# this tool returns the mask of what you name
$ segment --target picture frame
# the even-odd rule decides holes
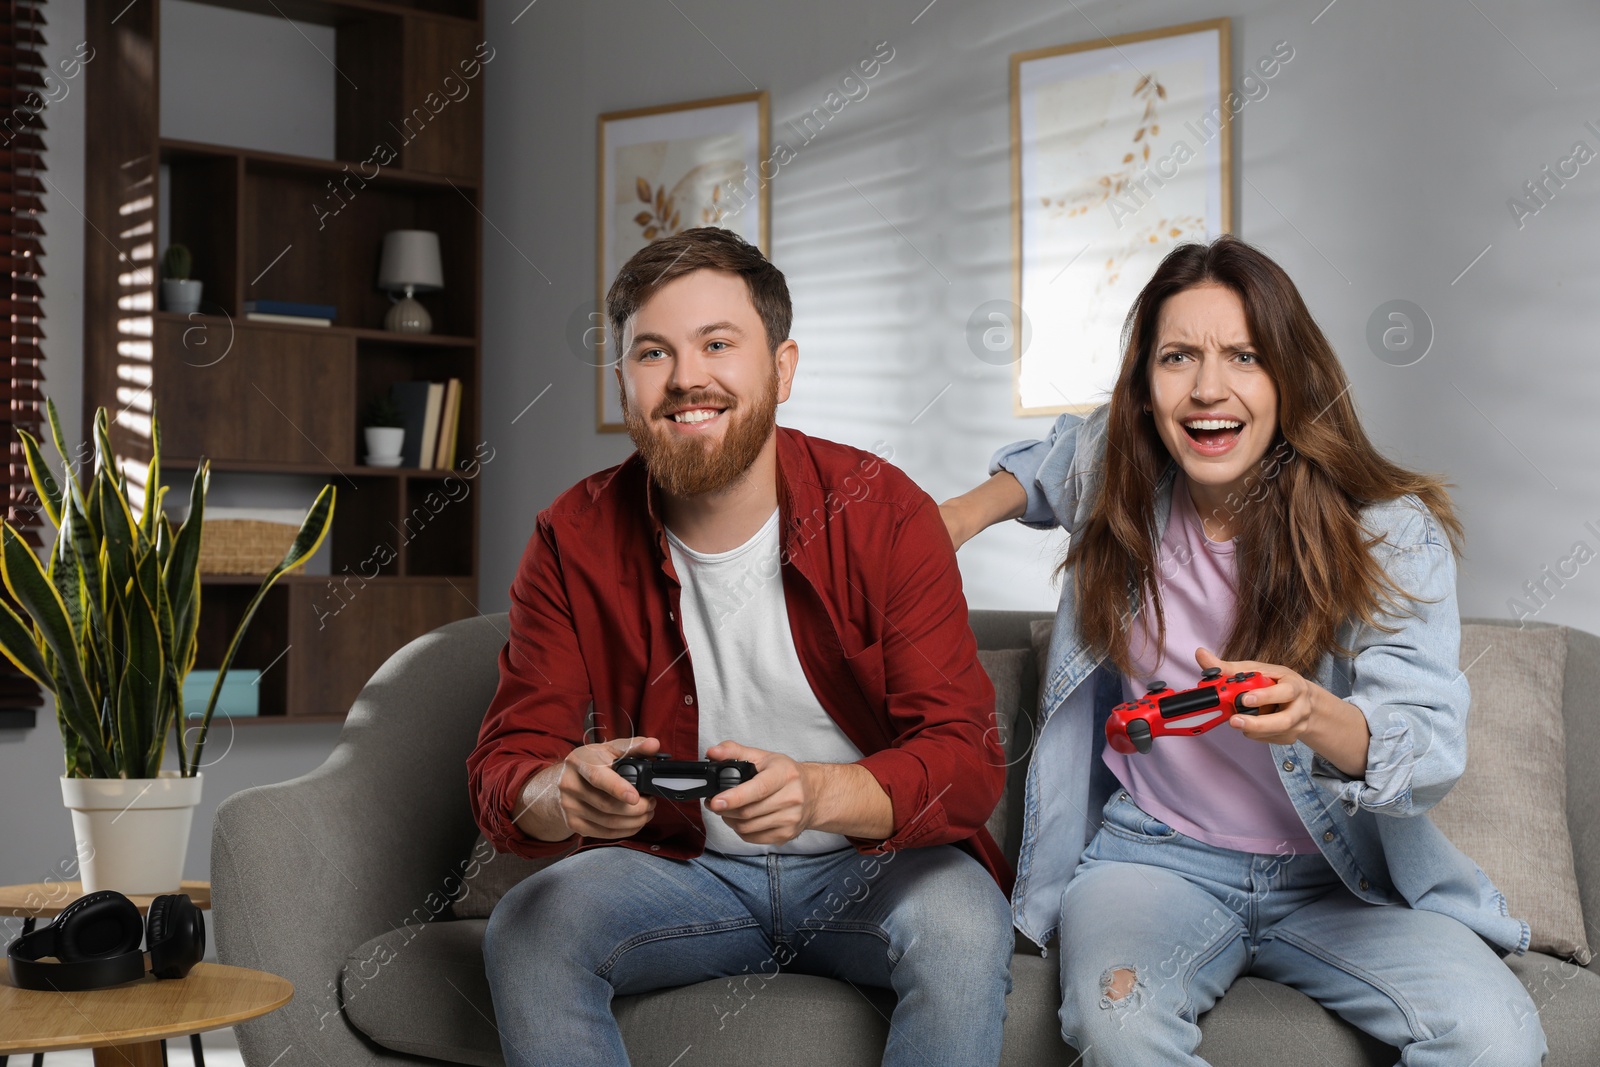
[[[1230,109],[1230,19],[1220,18],[1012,54],[1010,58],[1013,264],[1013,303],[1022,320],[1011,328],[1014,414],[1019,417],[1088,412],[1109,396],[1121,362],[1121,331],[1126,312],[1162,257],[1180,242],[1203,241],[1233,230],[1234,208]]]
[[[598,432],[625,432],[615,365],[621,354],[610,350],[609,328],[605,320],[605,295],[615,275],[631,255],[650,241],[697,225],[723,225],[770,254],[770,184],[760,169],[770,153],[769,96],[763,91],[600,114],[597,121],[597,317],[591,330],[597,374],[596,425]]]

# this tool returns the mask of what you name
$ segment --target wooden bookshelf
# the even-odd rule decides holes
[[[335,27],[337,67],[350,77],[334,79],[335,157],[331,160],[163,136],[159,127],[160,5],[87,0],[86,21],[96,60],[84,66],[86,109],[84,426],[101,405],[113,414],[112,441],[119,458],[141,467],[149,458],[148,414],[152,400],[161,423],[168,504],[183,500],[199,458],[211,461],[211,502],[229,477],[279,475],[309,486],[304,507],[325,481],[339,488],[334,526],[322,550],[331,574],[294,573],[280,580],[259,610],[233,666],[261,671],[261,716],[232,722],[339,722],[370,675],[401,645],[443,623],[477,614],[479,503],[475,443],[481,440],[482,77],[407,139],[397,128],[449,72],[475,60],[484,37],[482,0],[211,0],[216,6]],[[380,468],[362,464],[361,416],[369,400],[399,381],[463,381],[455,469]],[[394,334],[380,328],[390,299],[375,286],[383,235],[401,228],[439,232],[446,287],[419,298],[433,317],[435,334]],[[208,575],[203,578],[202,638],[197,667],[215,668],[260,576]],[[169,241],[188,245],[204,290],[200,314],[161,311],[159,269],[163,224]],[[255,322],[244,317],[244,303],[255,298],[334,304],[338,313],[331,327]],[[158,190],[161,167],[169,175],[165,220]],[[394,150],[387,163],[374,153],[380,143]]]

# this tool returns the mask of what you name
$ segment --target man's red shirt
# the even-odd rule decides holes
[[[870,771],[892,802],[894,832],[885,840],[849,839],[863,853],[954,842],[977,858],[1009,894],[1013,874],[984,825],[1003,791],[1006,768],[995,725],[993,688],[976,655],[953,546],[934,501],[899,470],[874,454],[781,427],[776,430],[782,583],[799,663],[819,702],[864,756],[859,763]],[[652,820],[630,839],[539,841],[514,824],[526,780],[581,745],[630,736],[652,736],[676,758],[700,758],[695,679],[679,616],[680,588],[660,520],[659,492],[638,454],[579,483],[539,514],[510,590],[510,636],[499,657],[500,681],[467,764],[474,818],[494,848],[532,858],[611,843],[681,859],[699,855],[704,845],[701,803],[659,800]],[[731,739],[761,748],[761,738]]]

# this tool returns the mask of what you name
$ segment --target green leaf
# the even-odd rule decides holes
[[[35,682],[54,692],[55,687],[49,668],[39,650],[33,631],[4,601],[0,599],[0,651],[21,671]]]
[[[291,546],[281,561],[267,576],[250,601],[225,653],[206,705],[191,757],[190,768],[186,773],[193,774],[198,767],[217,699],[227,672],[253,615],[271,587],[281,575],[304,563],[320,546],[332,525],[336,493],[335,487],[330,484],[323,487],[303,521]]]
[[[151,456],[148,464],[145,483],[145,504],[141,522],[143,538],[146,542],[155,543],[157,529],[157,521],[161,511],[161,498],[165,494],[160,479],[160,459],[161,443],[159,423],[156,417],[156,404],[152,399],[151,424]]]
[[[162,577],[162,604],[167,626],[171,634],[172,658],[174,665],[181,663],[186,655],[186,645],[192,643],[193,632],[187,632],[179,626],[178,608],[170,585],[171,564],[176,536],[168,516],[163,514],[160,519],[158,531],[158,552],[160,560]],[[198,583],[192,583],[185,593],[190,604],[195,601],[198,588]]]
[[[165,649],[160,635],[159,607],[156,601],[161,585],[157,556],[152,548],[140,563],[125,617],[128,637],[128,657],[124,677],[133,700],[133,728],[125,741],[129,748],[129,760],[149,771],[150,750],[164,740],[163,724],[159,722],[165,678]],[[145,772],[141,777],[153,777]]]
[[[271,581],[304,563],[318,548],[331,528],[336,494],[334,485],[325,485],[304,519],[295,539],[283,558],[269,577]]]
[[[172,607],[164,582],[158,574],[155,583],[155,618],[163,652],[160,667],[162,673],[157,713],[147,762],[158,770],[164,753],[166,732],[175,719],[181,723],[183,681],[187,671],[186,665],[192,649],[181,648],[174,626]],[[178,762],[180,767],[185,766],[186,758],[181,729],[176,732],[178,740]],[[170,537],[170,528],[163,514],[158,529],[159,536]]]
[[[200,608],[199,560],[203,527],[204,502],[209,480],[209,461],[202,460],[197,467],[192,481],[188,514],[177,532],[170,555],[166,561],[164,575],[168,596],[171,601],[175,632],[181,642],[192,643],[197,628]]]
[[[86,521],[76,509],[76,504],[69,499],[68,507],[73,513],[74,534],[70,551],[79,578],[77,595],[86,608],[79,636],[79,649],[85,676],[102,685],[113,669],[113,660],[109,641],[101,547],[89,537],[85,529]]]
[[[114,452],[109,439],[109,422],[104,408],[99,408],[96,413],[93,423],[92,432],[94,443],[94,462],[91,474],[91,483],[102,476],[114,479],[116,469]]]
[[[104,541],[102,534],[102,522],[100,496],[94,489],[92,482],[90,487],[85,493],[82,501],[87,527],[92,531],[96,548],[96,558],[101,561],[103,573],[103,559],[100,554]]]
[[[68,455],[60,425],[58,414],[53,401],[47,398],[46,403],[48,422],[50,428],[52,439],[63,462],[63,473],[68,489],[73,491],[81,500],[82,492],[71,459]]]
[[[123,499],[125,509],[127,492],[126,479],[121,467],[116,463],[115,452],[109,437],[109,418],[104,407],[97,409],[94,421],[94,431],[96,458],[95,471],[96,475],[105,474]]]
[[[77,644],[65,607],[32,550],[8,522],[0,522],[0,570],[7,588],[18,603],[30,616],[57,658],[55,690],[59,709],[82,735],[100,776],[116,777],[116,769],[97,724],[90,718],[96,705],[83,672]]]
[[[38,441],[27,430],[19,428],[17,432],[23,443],[30,478],[48,518],[58,528],[61,524],[61,511],[62,489],[55,481],[41,452]]]
[[[75,492],[69,494],[64,501],[64,517],[60,535],[57,540],[55,556],[58,560],[70,560],[73,567],[81,572],[85,598],[92,622],[103,629],[104,623],[97,615],[103,604],[101,549],[102,539],[90,520],[82,498]]]
[[[147,777],[142,759],[144,747],[140,741],[140,730],[138,697],[134,690],[133,678],[135,671],[131,665],[122,671],[117,681],[113,739],[113,753],[125,777]]]
[[[155,491],[152,503],[147,492],[146,509],[140,520],[140,526],[143,539],[147,545],[155,546],[158,534],[159,522],[163,514],[165,496],[170,491],[170,486],[161,486]]]
[[[85,753],[83,741],[64,715],[58,715],[57,720],[63,743],[65,768],[64,772],[67,777],[93,777],[93,767]]]
[[[96,459],[91,496],[98,498],[101,525],[99,532],[111,545],[111,555],[119,580],[131,569],[139,547],[139,530],[128,504],[126,480],[116,462],[109,437],[106,409],[99,408],[95,417]]]
[[[136,526],[122,490],[109,476],[97,473],[91,493],[99,499],[103,524],[102,535],[109,548],[110,561],[116,589],[124,589],[136,549]]]
[[[69,500],[61,513],[55,547],[46,573],[63,600],[77,642],[82,646],[88,627],[87,622],[86,587],[83,581],[83,569],[76,557],[79,526],[82,522],[81,515]]]

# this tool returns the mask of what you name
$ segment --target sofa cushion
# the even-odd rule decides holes
[[[1506,897],[1510,914],[1530,923],[1533,949],[1586,964],[1591,958],[1579,897],[1568,823],[1564,724],[1562,702],[1567,643],[1564,628],[1529,630],[1471,624],[1462,625],[1461,662],[1471,687],[1467,768],[1457,784],[1430,812],[1434,822],[1464,852],[1473,858]]]
[[[1053,632],[1054,618],[1033,619],[1030,625],[1030,637],[1036,672],[1036,685],[1041,696],[1045,690],[1049,647]]]
[[[1031,701],[1034,687],[1027,674],[1031,655],[1024,649],[983,649],[978,651],[978,659],[990,678],[995,690],[995,731],[1006,753],[1007,766],[1024,765],[1032,733],[1017,730],[1018,716],[1025,702]],[[556,857],[532,860],[514,854],[497,853],[480,833],[470,856],[478,862],[467,861],[463,881],[467,891],[453,903],[453,914],[457,919],[488,918],[497,902],[517,883],[553,862]],[[987,824],[990,832],[1014,866],[1020,841],[1021,789],[1020,775],[1008,775],[1007,787]],[[1018,826],[1009,825],[1011,814],[1016,814]]]
[[[738,1063],[747,1067],[809,1063],[867,1067],[880,1061],[893,994],[810,976],[784,974],[741,988],[723,980],[616,998],[613,1007],[634,1063]],[[483,919],[435,922],[386,932],[350,953],[340,984],[345,1011],[351,1023],[382,1047],[448,1061],[488,1065],[503,1064],[493,1005],[482,963]],[[1317,1050],[1309,1062],[1330,1067],[1376,1067],[1394,1063],[1396,1054],[1292,989],[1262,979],[1242,978],[1201,1020],[1201,1054],[1218,1067],[1267,1067],[1307,1061],[1306,1049]],[[1600,976],[1547,956],[1533,953],[1506,960],[1533,996],[1552,1051],[1546,1067],[1578,1067],[1600,1062]],[[1068,1065],[1076,1059],[1059,1036],[1057,960],[1018,955],[1013,961],[1013,988],[1006,1004],[1004,1067]]]
[[[496,904],[515,885],[559,859],[564,853],[537,859],[529,859],[513,853],[499,853],[480,833],[464,866],[462,878],[464,892],[452,902],[451,912],[456,919],[487,919]]]
[[[1027,649],[980,649],[977,656],[994,685],[996,715],[994,729],[1003,751],[1008,772],[1005,788],[987,824],[990,834],[1000,846],[1014,870],[1021,839],[1022,791],[1026,759],[1031,747],[1032,733],[1028,726],[1032,721],[1031,709],[1026,707],[1037,688],[1028,674],[1032,669],[1032,655]]]

